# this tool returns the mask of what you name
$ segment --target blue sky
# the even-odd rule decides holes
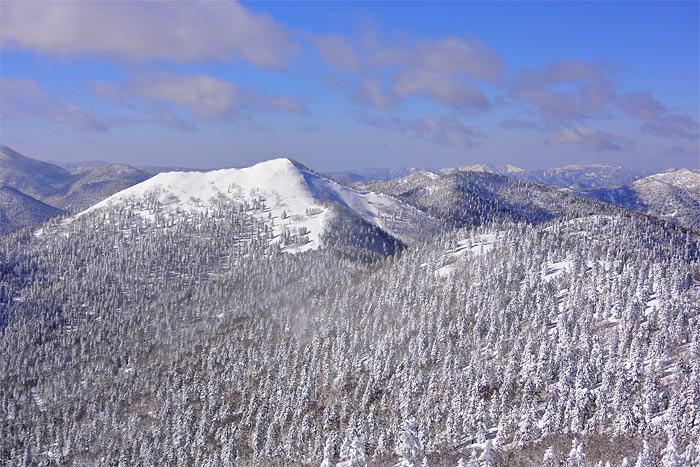
[[[405,2],[102,2],[4,2],[3,7],[0,107],[2,122],[0,141],[31,157],[57,161],[106,160],[135,164],[203,167],[239,166],[279,156],[292,157],[320,170],[414,165],[435,168],[483,163],[510,163],[528,168],[597,163],[644,168],[699,167],[700,43],[699,2],[513,2]]]

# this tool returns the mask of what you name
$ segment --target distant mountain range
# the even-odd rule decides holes
[[[473,171],[454,170],[437,173],[418,172],[403,178],[393,180],[369,182],[355,185],[359,189],[372,190],[389,194],[407,202],[431,214],[448,220],[459,225],[480,225],[488,221],[522,221],[537,223],[560,217],[576,217],[604,212],[609,209],[608,205],[591,201],[570,191],[484,171],[479,172]]]
[[[0,145],[0,186],[4,190],[0,207],[0,232],[7,233],[21,228],[38,224],[65,212],[77,212],[90,206],[115,193],[147,179],[152,175],[139,169],[124,164],[105,164],[82,167],[71,171],[53,164],[29,158],[4,145]]]
[[[339,178],[356,180],[353,186],[383,190],[404,197],[443,197],[441,203],[445,202],[445,191],[464,190],[472,194],[476,191],[490,191],[492,196],[497,196],[497,191],[507,186],[488,176],[504,176],[542,185],[563,189],[585,197],[652,215],[691,229],[700,230],[700,170],[679,169],[652,174],[647,171],[604,165],[574,165],[549,169],[524,169],[510,165],[495,166],[490,164],[480,164],[431,172],[419,168],[397,169],[376,169],[353,172],[352,178],[346,173]],[[542,213],[560,208],[552,204],[553,199],[542,199],[539,203]],[[529,194],[523,199],[528,199],[530,209],[538,202],[528,198],[541,191],[530,185],[527,189]],[[479,212],[483,214],[483,209],[471,210],[467,206],[453,207],[468,212]],[[525,217],[532,216],[535,211],[527,210]],[[432,191],[426,191],[429,185],[433,186]]]
[[[366,168],[349,171],[333,172],[327,174],[332,178],[345,184],[349,184],[380,180],[385,181],[405,177],[414,173],[427,171],[425,169],[416,167],[408,167],[404,168]]]
[[[51,164],[58,166],[72,172],[78,172],[99,167],[117,165],[122,165],[100,160],[94,160],[90,161],[68,162],[58,162],[50,161]],[[135,165],[134,167],[148,174],[153,175],[164,172],[177,171],[204,171],[202,169],[190,167],[170,166]]]
[[[628,184],[651,173],[645,171],[605,165],[571,165],[559,168],[543,169],[525,169],[508,164],[504,165],[494,165],[485,163],[455,168],[442,169],[434,172],[441,174],[450,174],[458,172],[472,172],[489,173],[523,179],[542,184],[577,189],[588,189],[618,187]],[[426,171],[425,169],[411,167],[399,169],[369,169],[332,173],[332,176],[347,183],[361,183],[380,180],[384,181],[404,177],[411,174]]]
[[[249,190],[274,191],[287,183],[298,187],[290,196],[312,210],[323,200],[333,200],[365,227],[383,232],[388,242],[414,240],[419,232],[406,232],[409,223],[400,224],[410,212],[398,204],[387,206],[384,195],[452,223],[463,224],[480,224],[485,217],[534,222],[604,209],[582,202],[583,197],[652,215],[700,231],[700,172],[686,169],[650,174],[644,171],[603,165],[575,165],[551,169],[524,169],[510,165],[480,164],[433,172],[415,167],[392,169],[370,169],[333,173],[326,178],[294,161],[279,159],[244,169],[228,169],[210,172],[160,167],[135,167],[98,161],[57,165],[24,156],[4,145],[0,146],[0,234],[6,234],[28,226],[38,225],[55,216],[83,211],[120,192],[122,197],[131,195],[127,189],[137,184],[136,192],[163,183],[180,199],[201,198],[200,188],[208,183],[214,184],[208,188],[224,194],[246,172],[258,174],[244,183],[244,198],[249,201],[260,198]],[[306,228],[310,220],[305,208],[288,210],[288,219],[297,216],[299,226]],[[199,186],[193,193],[186,193],[175,186],[183,183],[190,187]],[[379,198],[369,197],[361,191],[374,191]],[[258,186],[256,179],[269,181],[268,185]],[[148,185],[138,185],[152,177]],[[295,185],[301,179],[305,185]],[[345,217],[329,216],[335,220]],[[309,245],[315,241],[309,236]]]
[[[700,170],[680,169],[651,175],[635,181],[628,185],[616,188],[604,188],[579,192],[588,197],[641,212],[696,230],[700,231]]]

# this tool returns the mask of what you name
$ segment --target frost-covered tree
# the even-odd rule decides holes
[[[582,442],[581,444],[577,439],[572,442],[572,447],[567,458],[566,465],[568,467],[585,467],[587,466],[585,453]]]
[[[640,452],[634,467],[648,467],[652,465],[652,461],[651,456],[649,444],[647,440],[644,440],[642,451]]]
[[[671,431],[669,429],[668,434],[668,439],[667,444],[662,453],[663,455],[661,463],[663,467],[681,467],[685,465],[685,462],[682,457],[678,450],[676,443],[675,438]]]
[[[206,212],[170,212],[154,198],[138,199],[61,224],[46,224],[38,236],[26,231],[0,238],[0,415],[0,459],[20,466],[28,449],[35,465],[78,463],[82,459],[112,459],[124,465],[304,465],[349,460],[355,439],[367,440],[363,452],[375,465],[395,462],[407,414],[421,421],[414,463],[427,454],[434,465],[449,464],[464,450],[486,442],[497,429],[494,467],[543,459],[546,446],[577,440],[595,447],[595,459],[619,465],[621,455],[638,460],[637,446],[648,438],[650,457],[660,462],[663,431],[668,426],[686,457],[700,430],[697,400],[700,353],[700,268],[697,237],[681,229],[627,212],[605,211],[567,195],[556,209],[568,215],[548,217],[542,209],[526,220],[478,197],[460,205],[439,191],[433,193],[435,212],[447,210],[475,221],[472,226],[444,233],[413,245],[395,244],[381,233],[348,220],[324,240],[324,248],[292,255],[285,249],[301,240],[291,215],[287,234],[277,234],[264,201],[211,204]],[[532,215],[538,194],[508,184],[508,198]],[[339,453],[325,456],[324,442],[336,433]],[[535,426],[543,432],[526,437]],[[460,177],[459,184],[477,181]]]
[[[549,446],[545,451],[543,456],[542,467],[555,467],[559,465],[556,454],[553,447]]]
[[[334,435],[332,435],[327,438],[324,446],[323,459],[320,467],[335,467],[334,458],[335,456],[336,440]]]
[[[483,467],[493,467],[495,460],[495,456],[493,444],[490,439],[485,442],[483,450],[479,458],[480,466]]]
[[[416,467],[418,457],[422,449],[418,435],[418,425],[414,419],[408,419],[403,424],[401,432],[398,436],[397,445],[394,452],[399,456],[399,462],[397,465],[405,467]]]

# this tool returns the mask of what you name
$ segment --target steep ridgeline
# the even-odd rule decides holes
[[[365,214],[374,206],[396,206],[396,201],[345,190],[284,159],[230,174],[245,193],[225,202],[190,200],[184,208],[165,203],[177,189],[210,193],[223,171],[194,179],[168,173],[160,179],[163,192],[128,203],[116,199],[67,223],[46,226],[41,235],[16,234],[0,239],[0,457],[10,465],[110,465],[363,466],[428,465],[454,467],[460,458],[474,458],[472,465],[499,467],[630,465],[697,465],[700,424],[700,267],[697,238],[676,226],[628,211],[534,224],[499,221],[430,238],[393,256],[360,262],[339,243],[323,242],[324,247],[288,255],[270,245],[276,232],[265,212],[295,211],[303,199],[324,211],[298,219],[300,225],[332,227],[336,218],[356,216],[368,225],[379,217]],[[269,177],[265,202],[249,194],[248,177],[261,192],[262,168]],[[275,193],[288,201],[276,205]]]
[[[378,247],[392,253],[396,245],[413,243],[438,232],[443,224],[411,206],[390,196],[371,192],[360,192],[323,177],[296,162],[282,158],[260,163],[245,169],[225,169],[206,172],[173,172],[161,173],[142,183],[115,194],[78,215],[80,217],[98,212],[128,209],[150,220],[167,223],[175,223],[194,215],[204,216],[225,206],[232,206],[254,217],[271,232],[273,242],[293,253],[319,248],[325,242],[346,241],[351,237],[368,245],[376,241]]]
[[[4,145],[0,144],[0,187],[5,187],[26,196],[9,211],[5,206],[0,207],[0,231],[5,233],[36,225],[64,211],[77,212],[90,206],[121,190],[147,179],[150,175],[139,169],[119,164],[109,164],[86,168],[73,172],[49,163],[28,158]],[[47,205],[54,209],[38,208],[43,205]]]
[[[70,172],[55,165],[26,157],[4,145],[0,143],[0,186],[7,186],[39,200],[45,200],[69,189],[72,179]]]
[[[655,216],[695,230],[700,232],[700,170],[681,169],[656,174],[640,179],[627,186],[611,189],[589,190],[580,193],[594,199],[621,206]]]
[[[593,202],[570,192],[487,172],[460,171],[438,174],[425,172],[413,174],[404,178],[382,182],[376,182],[354,185],[360,189],[370,189],[395,196],[437,217],[443,218],[459,225],[478,225],[488,222],[508,220],[535,222],[541,222],[560,217],[574,217],[609,212],[615,209],[600,203]]]

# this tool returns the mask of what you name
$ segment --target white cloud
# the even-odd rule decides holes
[[[513,96],[532,105],[540,111],[544,117],[552,119],[567,120],[579,120],[604,111],[615,98],[614,87],[608,78],[595,66],[576,60],[556,61],[541,69],[524,69],[519,72],[513,84]]]
[[[365,117],[360,119],[361,122],[372,127],[382,129],[390,129],[413,135],[420,138],[427,138],[435,142],[440,144],[462,148],[468,148],[473,146],[477,140],[485,138],[483,134],[479,128],[465,125],[456,117],[448,115],[438,119],[440,120],[429,117],[413,120],[406,120],[393,116],[387,118]]]
[[[192,121],[187,121],[187,114],[191,114],[190,120],[201,121],[229,120],[241,115],[249,117],[252,111],[272,111],[298,115],[307,114],[304,105],[291,97],[283,95],[271,95],[248,89],[241,88],[230,82],[206,74],[190,75],[181,75],[169,73],[142,75],[132,81],[122,85],[114,85],[103,82],[92,82],[93,92],[117,105],[141,112],[144,104],[155,121],[170,127],[184,131],[194,131],[196,127]]]
[[[455,108],[473,108],[484,110],[489,108],[489,101],[479,87],[473,84],[468,84],[440,73],[422,69],[412,69],[401,72],[395,77],[393,89],[397,96],[404,98],[413,95],[420,95]]]
[[[64,56],[88,55],[113,57],[130,60],[145,61],[158,59],[177,62],[215,60],[229,61],[237,57],[258,66],[281,67],[298,48],[286,28],[267,15],[252,12],[235,1],[202,2],[64,2],[4,1],[2,28],[0,43],[3,48],[15,47],[40,53]]]
[[[478,40],[466,40],[455,37],[449,37],[435,40],[422,40],[417,43],[415,53],[412,58],[415,67],[450,74],[459,74],[475,79],[490,81],[496,81],[500,79],[503,66],[501,58],[494,51]]]
[[[498,54],[477,40],[467,40],[455,37],[432,39],[389,41],[382,40],[367,32],[360,40],[353,42],[343,36],[329,35],[311,37],[312,42],[321,56],[330,67],[343,72],[355,72],[358,76],[354,86],[344,86],[359,103],[377,108],[387,108],[413,96],[421,96],[455,109],[469,108],[483,110],[491,106],[476,81],[496,82],[501,79],[503,64]]]
[[[576,144],[588,149],[596,151],[627,151],[634,148],[634,143],[629,139],[600,130],[582,127],[575,128],[565,128],[551,135],[545,142],[550,145],[571,144]]]
[[[373,78],[366,78],[360,80],[356,85],[353,92],[353,97],[358,103],[381,109],[387,109],[394,106],[398,101],[397,96],[389,89],[383,88],[379,79]]]
[[[3,120],[8,119],[36,118],[86,131],[104,133],[109,131],[109,126],[105,121],[92,112],[73,103],[51,94],[31,80],[21,80],[2,78],[0,82],[0,116]]]
[[[247,99],[238,87],[228,82],[204,75],[188,76],[183,76],[167,74],[140,80],[131,87],[134,94],[144,98],[173,103],[188,109],[196,116],[202,119],[211,120],[230,117],[245,107]]]
[[[213,120],[230,118],[241,112],[254,109],[272,110],[295,114],[304,114],[305,110],[302,104],[290,97],[281,95],[273,96],[241,88],[227,81],[203,74],[195,75],[159,74],[141,78],[127,86],[127,93],[147,100],[151,100],[161,103],[171,103],[191,111],[194,116],[203,120]]]
[[[329,34],[321,36],[312,36],[311,41],[326,62],[334,68],[345,71],[352,71],[357,69],[360,65],[360,58],[355,47],[349,40],[342,36]]]
[[[680,114],[678,115],[667,115],[660,117],[653,122],[644,124],[641,128],[644,132],[657,136],[662,137],[685,139],[696,141],[700,140],[700,126],[697,121],[687,114]]]
[[[662,104],[651,96],[650,91],[644,91],[640,92],[629,92],[618,95],[618,103],[624,112],[631,116],[648,122],[652,122],[666,112],[667,108]]]

